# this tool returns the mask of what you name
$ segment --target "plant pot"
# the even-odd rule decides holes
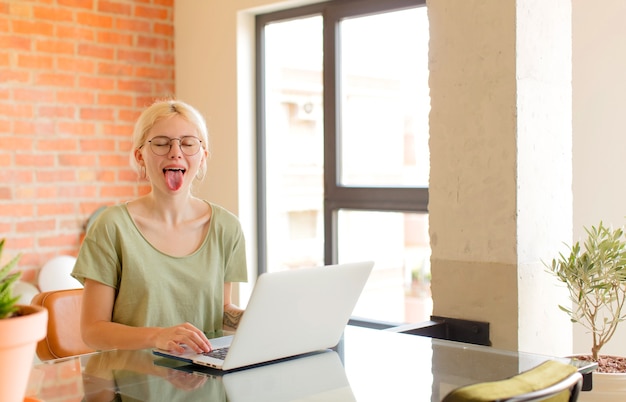
[[[27,385],[34,360],[36,344],[46,336],[48,313],[45,308],[37,306],[18,305],[20,316],[0,320],[0,400],[4,402],[24,402]]]
[[[600,373],[594,372],[592,375],[592,391],[584,391],[580,393],[579,400],[581,402],[618,402],[626,401],[626,373]]]

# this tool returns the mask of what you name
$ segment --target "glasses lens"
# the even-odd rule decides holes
[[[171,138],[163,136],[158,136],[149,141],[152,151],[157,155],[162,156],[168,154],[171,149],[171,141],[179,141],[179,146],[183,154],[190,156],[195,155],[200,150],[201,142],[197,137],[190,136],[179,138]]]
[[[169,152],[170,148],[170,138],[166,137],[156,137],[149,141],[152,150],[155,154],[160,156],[165,155]]]
[[[198,138],[194,137],[182,137],[180,140],[180,147],[183,153],[190,156],[195,154],[199,151],[201,142]]]

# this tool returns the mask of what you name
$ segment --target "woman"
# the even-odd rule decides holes
[[[192,182],[205,176],[208,153],[208,135],[205,121],[197,110],[182,101],[170,100],[155,102],[141,114],[134,128],[131,160],[151,186],[149,193],[134,200],[110,207],[103,211],[89,229],[80,250],[72,275],[84,285],[81,330],[85,343],[96,349],[130,349],[159,348],[183,353],[183,343],[198,352],[211,351],[209,338],[222,335],[223,325],[235,328],[243,311],[231,303],[232,282],[247,281],[244,237],[238,219],[223,208],[191,195]]]

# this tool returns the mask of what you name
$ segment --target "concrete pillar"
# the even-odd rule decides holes
[[[432,289],[435,315],[489,322],[494,347],[551,354],[571,354],[572,328],[566,315],[558,309],[558,305],[567,303],[566,292],[545,269],[542,261],[550,261],[572,237],[571,1],[565,0],[432,0],[427,3],[430,28],[430,80],[431,96],[430,139],[431,169],[429,206],[432,255]]]

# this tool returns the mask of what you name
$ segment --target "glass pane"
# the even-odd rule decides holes
[[[430,104],[428,81],[428,48],[429,34],[426,7],[412,9],[343,20],[340,26],[340,74],[341,154],[338,161],[340,168],[339,184],[346,186],[394,186],[427,187],[429,174],[428,123]]]
[[[322,17],[315,16],[267,25],[265,29],[266,141],[267,247],[268,269],[273,271],[302,266],[322,265],[324,261],[323,198],[323,148],[322,73],[323,56],[322,39]]]
[[[353,316],[363,318],[394,322],[417,322],[429,320],[432,313],[432,300],[430,290],[430,247],[428,231],[428,215],[424,213],[376,212],[347,210],[340,210],[338,216],[338,228],[339,262],[351,262],[363,260],[375,260],[374,269],[354,311]]]

